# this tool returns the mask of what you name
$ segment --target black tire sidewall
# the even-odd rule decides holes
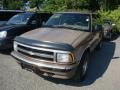
[[[89,52],[86,52],[83,54],[80,64],[79,65],[77,70],[77,77],[76,78],[81,81],[83,81],[84,80],[87,73],[87,70],[88,70],[88,65],[89,65],[89,58],[90,58],[90,53]],[[85,61],[86,62],[87,61],[87,68],[83,76],[83,66]],[[87,57],[87,60],[84,59]],[[87,55],[88,55],[88,56]]]

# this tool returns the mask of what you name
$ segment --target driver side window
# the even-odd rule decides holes
[[[38,19],[37,15],[35,15],[31,18],[30,23],[31,25],[35,25],[38,26],[39,22],[39,17]]]

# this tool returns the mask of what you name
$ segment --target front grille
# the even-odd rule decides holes
[[[18,52],[19,52],[27,56],[40,60],[53,61],[54,61],[54,52],[47,51],[34,49],[32,48],[21,45],[18,45],[17,48]]]

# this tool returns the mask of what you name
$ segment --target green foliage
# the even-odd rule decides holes
[[[116,27],[114,27],[118,29],[114,29],[118,31],[117,32],[119,31],[120,33],[120,12],[119,14],[120,10],[120,7],[117,8],[117,9],[110,11],[111,10],[107,11],[100,10],[99,13],[101,15],[100,19],[99,19],[102,24],[105,19],[112,20],[112,22],[116,24]]]
[[[89,5],[88,2],[88,0],[47,0],[47,1],[43,8],[44,8],[45,11],[54,11],[52,12],[57,11],[65,11],[69,9],[74,9],[78,10],[79,8],[79,10],[83,9],[87,9]]]
[[[100,9],[104,10],[105,11],[113,10],[117,8],[120,4],[120,1],[118,0],[100,0],[98,1]]]
[[[33,8],[37,6],[37,5],[41,5],[42,4],[44,0],[29,0],[31,5],[31,8]]]
[[[31,7],[32,8],[36,7],[37,5],[42,6],[43,10],[50,11],[64,11],[70,9],[74,9],[79,10],[77,9],[81,10],[86,9],[94,11],[101,9],[106,11],[109,10],[113,10],[117,8],[118,6],[119,4],[120,6],[120,0],[27,0],[30,1]],[[4,2],[4,7],[10,9],[20,9],[22,5],[22,1],[24,0],[3,0]]]
[[[45,11],[53,12],[62,11],[78,11],[85,10],[98,11],[101,17],[96,20],[95,23],[100,23],[102,24],[104,19],[110,19],[115,23],[117,28],[118,28],[119,31],[120,29],[120,9],[119,4],[120,6],[120,0],[29,0],[31,5],[31,9],[29,10],[33,11],[37,11],[38,9],[37,5],[38,6],[42,7],[42,10]],[[4,1],[4,5],[2,5],[6,8],[4,9],[20,9],[22,5],[22,0],[2,0]]]
[[[3,6],[7,9],[16,9],[14,10],[19,9],[20,9],[22,4],[22,1],[20,0],[4,0],[3,2]]]

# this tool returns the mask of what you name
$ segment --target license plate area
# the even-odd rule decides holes
[[[31,64],[21,63],[22,70],[23,69],[24,69],[28,71],[33,72],[40,75],[41,74],[45,73],[41,71],[40,71],[38,67]]]

